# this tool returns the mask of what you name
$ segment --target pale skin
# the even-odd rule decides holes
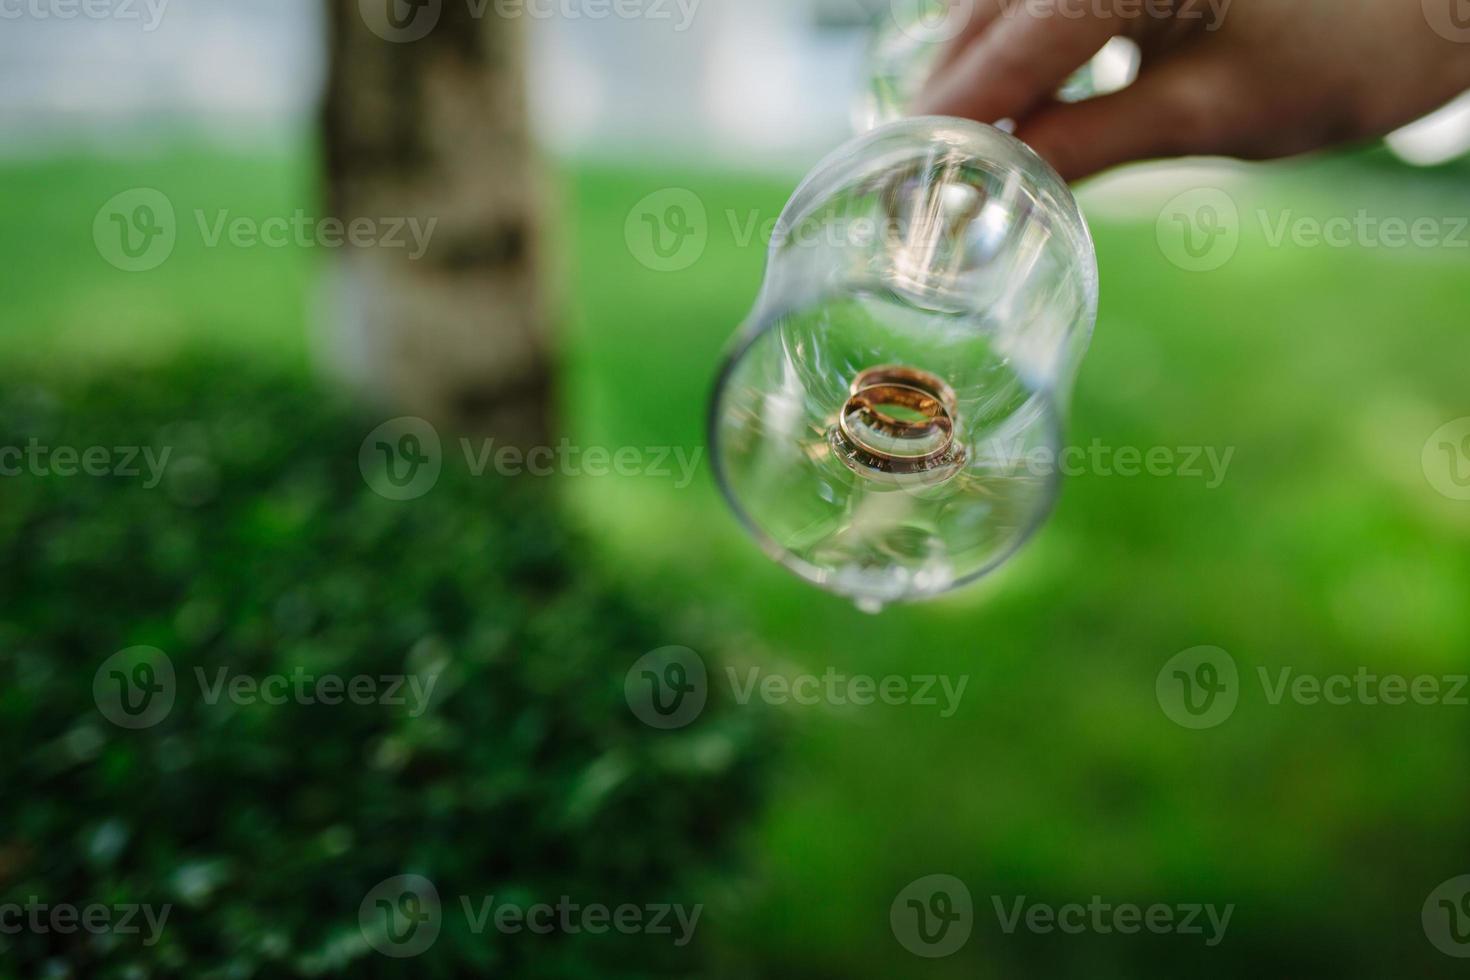
[[[974,15],[948,47],[913,110],[918,114],[956,115],[989,122],[1010,117],[1018,122],[1017,134],[1072,181],[1130,161],[1189,155],[1221,155],[1252,159],[1285,157],[1341,143],[1380,136],[1435,109],[1470,87],[1470,43],[1456,43],[1432,29],[1420,0],[1213,0],[1150,0],[1145,14],[1136,0],[973,0]],[[1070,105],[1055,102],[1050,95],[1109,39],[1121,34],[1138,42],[1144,54],[1138,80],[1120,92]],[[1464,0],[1425,0],[1453,4]]]

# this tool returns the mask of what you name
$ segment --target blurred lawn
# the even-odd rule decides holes
[[[1230,187],[1246,219],[1240,252],[1222,270],[1193,275],[1168,264],[1156,243],[1153,212],[1096,201],[1104,309],[1071,409],[1074,444],[1235,448],[1225,484],[1211,491],[1202,479],[1086,476],[1070,479],[1052,523],[1002,575],[945,601],[867,616],[770,565],[738,531],[703,470],[690,489],[655,479],[585,479],[565,489],[611,563],[642,587],[731,631],[752,662],[818,672],[970,675],[963,704],[951,719],[925,707],[792,708],[798,735],[754,847],[760,871],[745,920],[723,926],[733,974],[784,977],[1002,976],[1020,973],[1228,975],[1269,966],[1272,975],[1432,973],[1455,965],[1427,944],[1418,917],[1426,894],[1470,863],[1470,708],[1268,705],[1255,668],[1311,673],[1463,673],[1470,662],[1470,507],[1438,496],[1421,473],[1420,449],[1439,424],[1470,413],[1470,256],[1463,250],[1268,247],[1253,214],[1470,214],[1470,182],[1461,174],[1407,172],[1369,157],[1258,171]],[[2,355],[45,372],[165,357],[185,342],[307,369],[316,252],[204,248],[191,224],[193,207],[259,217],[289,213],[315,199],[311,158],[237,159],[182,152],[155,160],[7,164],[0,216]],[[696,173],[629,173],[572,167],[560,182],[557,281],[563,308],[565,430],[579,445],[700,447],[709,386],[722,344],[754,299],[764,246],[736,240],[750,215],[774,219],[792,183]],[[1226,942],[1208,951],[1198,937],[1003,935],[989,896],[1085,904],[1094,893],[1109,901],[1236,903]],[[92,216],[112,194],[138,185],[164,190],[180,212],[180,246],[161,270],[131,276],[105,265],[91,244]],[[976,900],[976,936],[953,958],[922,962],[900,949],[888,927],[889,901],[911,879],[941,871],[965,880]],[[1225,647],[1240,665],[1245,693],[1228,723],[1201,733],[1174,726],[1155,702],[1155,674],[1175,652],[1203,643]],[[648,271],[627,250],[623,226],[636,201],[670,185],[690,188],[707,204],[712,230],[704,258],[679,274]]]

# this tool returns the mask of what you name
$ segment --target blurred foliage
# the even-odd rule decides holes
[[[690,972],[699,962],[698,942],[678,949],[667,936],[472,934],[459,897],[521,903],[719,903],[708,873],[729,858],[733,833],[758,801],[758,758],[771,737],[760,715],[712,704],[688,729],[662,733],[637,722],[623,696],[624,675],[642,653],[672,643],[705,648],[668,610],[655,612],[591,570],[543,491],[448,465],[428,497],[394,503],[369,491],[357,464],[361,440],[376,424],[330,395],[246,365],[216,362],[51,384],[13,378],[0,392],[0,446],[171,448],[163,482],[149,490],[146,478],[21,475],[0,480],[0,730],[6,750],[0,762],[0,902],[172,904],[160,943],[146,948],[137,936],[26,933],[0,938],[0,977],[236,977],[327,974],[448,976],[613,977]],[[222,667],[231,675],[438,676],[428,711],[378,704],[208,703],[196,669],[213,682]],[[443,935],[414,961],[391,961],[370,950],[358,926],[359,903],[380,880],[405,873],[428,876],[443,900]],[[105,720],[93,698],[93,675],[113,652],[143,643],[165,651],[177,673],[177,703],[156,727],[128,731]]]

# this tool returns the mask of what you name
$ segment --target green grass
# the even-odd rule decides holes
[[[1232,190],[1246,217],[1240,253],[1215,273],[1185,273],[1164,260],[1151,218],[1095,220],[1104,305],[1071,411],[1073,443],[1234,449],[1225,482],[1212,490],[1200,479],[1087,475],[1069,480],[1051,523],[1005,572],[952,598],[867,616],[766,562],[723,507],[705,469],[686,490],[659,479],[584,479],[563,487],[571,507],[599,542],[595,555],[663,602],[696,609],[755,664],[792,671],[969,676],[965,698],[953,718],[926,707],[791,708],[796,743],[752,848],[758,869],[741,919],[719,923],[733,974],[783,977],[1237,974],[1250,967],[1281,975],[1449,971],[1455,964],[1429,947],[1418,921],[1423,900],[1438,882],[1464,872],[1470,708],[1267,704],[1255,671],[1454,673],[1470,664],[1470,506],[1437,495],[1421,472],[1420,449],[1439,424],[1470,413],[1465,252],[1267,246],[1253,213],[1470,213],[1464,178],[1342,161],[1259,172]],[[763,265],[763,246],[738,240],[749,215],[774,219],[790,183],[702,173],[640,173],[571,168],[562,182],[556,295],[563,297],[564,429],[579,445],[701,447],[708,391],[723,343],[752,303]],[[316,253],[209,250],[185,242],[161,271],[130,276],[103,264],[90,245],[91,214],[115,191],[156,185],[182,204],[265,214],[312,206],[309,162],[170,156],[159,161],[50,163],[8,168],[0,247],[7,270],[4,356],[99,365],[189,342],[304,366]],[[1085,904],[1096,893],[1111,901],[1235,903],[1226,942],[1209,951],[1194,937],[1003,935],[989,896]],[[888,929],[889,902],[910,879],[941,871],[965,880],[976,900],[975,937],[950,959],[921,961],[901,950]],[[1228,649],[1246,680],[1239,710],[1221,727],[1196,733],[1171,724],[1155,701],[1155,674],[1174,653],[1203,643]],[[712,221],[706,254],[684,272],[654,273],[634,259],[623,238],[626,217],[644,195],[674,185],[697,193]]]
[[[196,216],[202,212],[206,228],[215,224],[221,210],[235,217],[291,216],[298,208],[318,217],[313,162],[309,155],[238,158],[184,148],[164,155],[106,161],[71,159],[5,166],[3,214],[3,339],[5,356],[54,369],[84,368],[90,362],[147,362],[166,358],[182,345],[201,346],[223,353],[258,358],[299,370],[306,366],[309,334],[306,326],[321,252],[290,248],[236,248],[225,242],[210,248]],[[114,195],[140,186],[159,190],[171,201],[177,217],[178,239],[174,251],[158,269],[136,273],[122,272],[106,262],[93,242],[93,221],[99,209]]]

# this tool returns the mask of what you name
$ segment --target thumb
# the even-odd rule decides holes
[[[1023,7],[1008,15],[1002,11],[986,31],[953,62],[930,79],[913,108],[914,114],[962,116],[991,124],[1001,118],[1019,118],[1052,95],[1067,76],[1089,60],[1120,29],[1115,21],[1099,18],[1072,19],[1056,14],[1035,15]]]
[[[1195,57],[1170,59],[1143,73],[1132,86],[1115,93],[1070,104],[1053,103],[1024,119],[1015,135],[1048,161],[1067,181],[1075,181],[1120,164],[1153,158],[1230,152],[1231,131],[1221,93],[1231,91],[1222,78],[1222,67]]]

